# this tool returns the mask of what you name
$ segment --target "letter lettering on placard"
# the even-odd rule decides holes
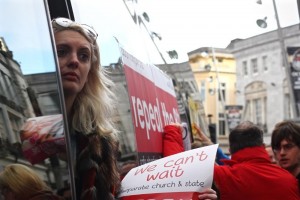
[[[135,175],[140,174],[138,173],[143,174],[145,172],[149,172],[154,171],[157,165],[147,165],[146,168],[141,167],[136,170]]]
[[[154,111],[156,118],[156,123],[158,130],[158,131],[162,132],[163,130],[162,122],[159,106],[159,102],[157,97],[156,99],[156,107],[155,105]]]
[[[203,161],[207,159],[208,156],[203,150],[200,155],[197,153],[197,157],[198,156],[200,161]]]
[[[138,98],[137,99],[137,105],[138,115],[139,123],[142,129],[144,129],[145,125],[145,123],[143,119],[144,115],[144,111],[143,109],[141,100]]]
[[[148,107],[147,102],[143,100],[142,102],[143,106],[144,113],[144,117],[146,124],[147,139],[149,140],[150,138],[149,132],[150,128],[150,120]]]
[[[161,104],[158,99],[157,97],[156,100],[156,104],[152,105],[151,103],[147,103],[147,101],[146,101],[134,96],[132,96],[131,99],[133,110],[134,123],[135,127],[139,127],[146,130],[147,135],[147,139],[150,140],[150,132],[151,130],[159,132],[163,132],[163,125],[165,125],[176,122],[180,119],[177,109],[173,108],[172,113],[168,113],[166,109],[165,104],[161,102]],[[159,106],[159,105],[161,105],[161,111]]]
[[[175,165],[172,169],[163,171],[164,172],[158,172],[155,174],[150,175],[150,173],[147,177],[147,181],[152,180],[156,180],[157,178],[161,179],[168,178],[178,177],[183,176],[181,175],[185,172],[181,169],[181,166],[179,165],[177,166],[175,168]]]
[[[134,117],[135,127],[138,127],[138,123],[136,109],[136,100],[134,96],[131,97],[133,110]]]
[[[151,104],[149,104],[149,118],[150,124],[154,132],[155,131],[156,131],[155,117],[154,110]],[[154,107],[155,109],[155,106]]]

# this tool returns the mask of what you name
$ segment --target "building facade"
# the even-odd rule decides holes
[[[210,131],[212,135],[215,130],[216,138],[216,142],[224,146],[225,149],[227,149],[228,137],[229,130],[226,122],[227,118],[225,110],[225,106],[230,105],[236,105],[236,101],[235,97],[236,91],[236,75],[235,73],[236,69],[235,60],[232,54],[226,49],[218,48],[203,47],[188,53],[189,59],[190,64],[200,91],[201,97],[206,114],[207,119],[210,126]]]
[[[244,110],[243,119],[252,121],[263,128],[265,135],[265,143],[270,144],[270,136],[275,124],[280,121],[293,117],[291,114],[290,95],[286,75],[284,60],[282,56],[277,30],[273,31],[245,39],[239,39],[233,40],[227,48],[235,57],[237,69],[236,91],[236,96],[237,104],[244,105]],[[299,25],[294,25],[282,29],[284,42],[286,48],[291,47],[299,47],[300,43],[300,38]],[[287,57],[286,50],[283,55]]]
[[[28,166],[32,165],[23,157],[21,145],[20,130],[24,122],[27,118],[34,117],[35,115],[34,109],[30,99],[28,91],[29,87],[25,77],[22,72],[20,65],[14,58],[13,53],[7,45],[4,38],[0,36],[0,171],[7,165],[11,163],[21,163]],[[53,175],[49,170],[46,163],[35,165],[34,170],[48,183],[53,182]]]

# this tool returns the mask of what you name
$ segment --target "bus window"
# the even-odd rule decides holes
[[[12,163],[19,163],[27,166],[33,169],[47,184],[55,192],[60,189],[65,187],[69,181],[69,173],[67,167],[66,161],[57,156],[55,142],[57,138],[64,142],[62,111],[57,74],[57,70],[51,39],[44,2],[35,0],[21,1],[2,0],[0,10],[0,24],[1,28],[0,33],[0,170]],[[57,128],[60,132],[55,136],[50,134],[49,129]],[[65,151],[64,143],[61,143],[61,151]],[[36,144],[47,144],[42,142],[48,142],[47,145],[39,146]],[[51,148],[46,148],[49,143]],[[49,123],[48,119],[53,120]],[[41,136],[48,136],[44,138]]]

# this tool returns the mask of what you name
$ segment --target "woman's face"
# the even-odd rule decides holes
[[[75,96],[81,91],[85,84],[87,80],[88,74],[91,67],[91,57],[92,51],[91,46],[88,40],[82,35],[78,32],[70,30],[66,30],[55,33],[55,39],[58,57],[61,74],[62,82],[65,96]]]

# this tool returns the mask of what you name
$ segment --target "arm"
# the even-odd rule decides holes
[[[192,129],[195,131],[197,136],[200,140],[202,142],[208,145],[212,145],[213,143],[208,136],[207,137],[200,128],[199,126],[194,123],[192,125]]]
[[[228,159],[226,160],[230,159],[230,157],[223,153],[222,149],[219,147],[218,146],[216,157],[216,162],[220,165],[224,165],[224,163],[220,160],[224,159]]]
[[[169,156],[174,154],[179,153],[184,151],[184,147],[182,137],[182,126],[179,124],[169,124],[171,125],[167,125],[164,127],[163,142],[163,157]]]

